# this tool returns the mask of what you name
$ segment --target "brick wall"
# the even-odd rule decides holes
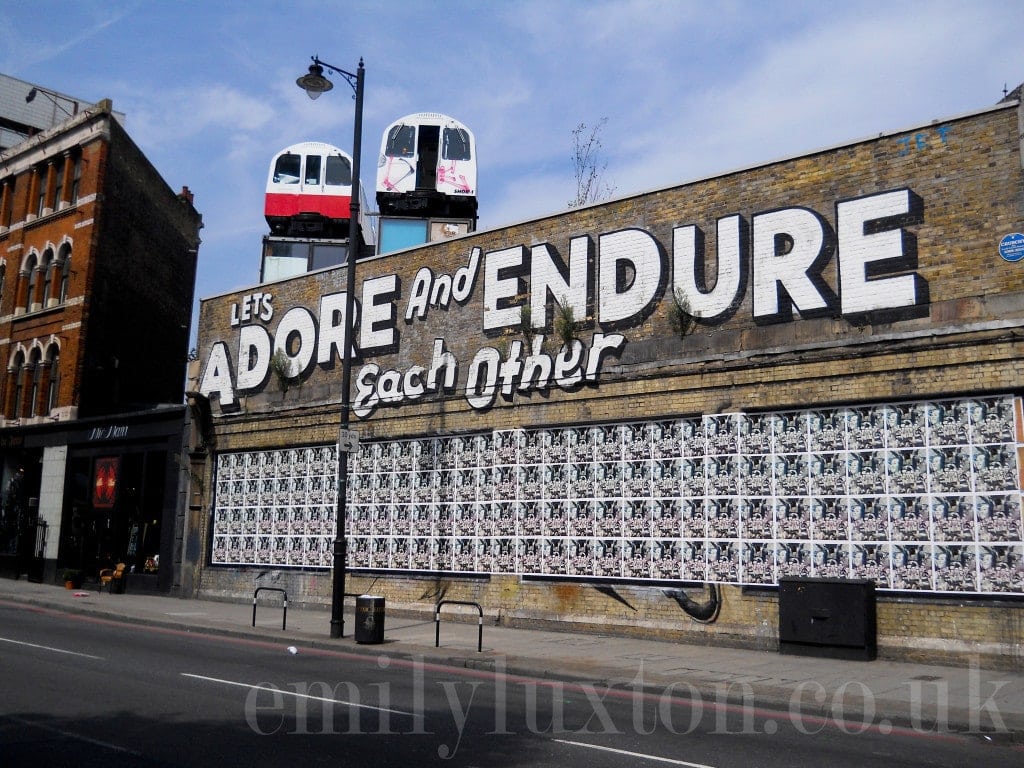
[[[575,238],[588,237],[591,257],[597,256],[604,235],[637,228],[656,243],[666,280],[671,278],[674,228],[697,224],[704,232],[709,284],[716,272],[717,220],[739,214],[749,234],[771,210],[795,209],[815,211],[826,240],[820,280],[837,299],[823,311],[809,310],[756,320],[755,293],[766,287],[746,263],[746,289],[733,312],[699,321],[683,336],[672,329],[671,283],[662,284],[648,310],[618,330],[628,339],[620,351],[605,358],[595,381],[579,387],[499,394],[489,408],[473,408],[463,391],[435,393],[395,406],[382,405],[356,424],[363,439],[428,436],[488,430],[1010,392],[1019,394],[1020,329],[1024,321],[1024,267],[999,258],[999,238],[1023,230],[1018,106],[1013,104],[838,148],[361,262],[356,281],[397,275],[396,344],[367,352],[353,367],[357,378],[364,362],[402,373],[416,365],[429,366],[436,338],[458,359],[460,387],[476,351],[490,345],[503,354],[517,341],[528,341],[520,328],[486,328],[484,262],[506,248],[550,246],[568,263]],[[480,601],[493,619],[511,623],[542,622],[770,649],[776,642],[776,599],[726,587],[721,614],[715,624],[696,624],[655,586],[612,585],[620,600],[590,584],[541,582],[503,575],[480,581],[382,576],[375,579],[351,577],[351,592],[369,588],[404,608],[432,605],[436,595]],[[330,443],[337,437],[341,366],[336,358],[328,365],[311,364],[285,394],[270,376],[224,405],[221,390],[211,392],[218,452]],[[908,655],[908,646],[935,657],[981,653],[1020,666],[1021,607],[1018,602],[883,598],[879,607],[879,642],[882,655]],[[917,307],[842,315],[841,265],[854,251],[827,250],[837,234],[840,203],[908,188],[920,205],[893,227],[902,231],[903,264],[885,263],[876,278],[918,277]],[[232,369],[237,366],[240,327],[263,324],[271,336],[287,309],[305,307],[316,318],[322,296],[343,291],[345,271],[340,268],[203,300],[199,327],[200,369],[208,373],[219,344]],[[425,318],[404,319],[420,269],[454,277],[471,259],[479,248],[480,270],[466,301],[428,309]],[[205,568],[199,589],[207,595],[247,596],[259,570]],[[296,598],[325,602],[330,589],[328,573],[278,573],[296,587]],[[592,284],[587,311],[576,312],[576,335],[586,346],[602,331],[595,318],[601,288]],[[251,294],[271,294],[272,319],[232,323]],[[529,303],[529,269],[507,305]],[[549,297],[546,329],[536,331],[552,337],[554,309]],[[653,274],[626,275],[641,283]],[[320,333],[331,323],[320,315]]]

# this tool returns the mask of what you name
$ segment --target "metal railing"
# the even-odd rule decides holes
[[[483,609],[477,602],[450,600],[442,600],[435,605],[435,647],[440,647],[440,612],[443,605],[461,605],[474,607],[479,611],[478,632],[478,652],[482,652]]]
[[[280,592],[283,596],[282,632],[286,629],[286,622],[288,601],[287,592],[283,588],[265,587],[260,587],[255,590],[253,598],[253,603],[252,626],[255,627],[256,623],[257,597],[261,591]]]

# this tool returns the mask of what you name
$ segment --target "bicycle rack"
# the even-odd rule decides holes
[[[440,615],[441,607],[445,605],[461,605],[474,607],[479,611],[478,634],[478,652],[482,652],[483,609],[477,602],[450,600],[442,600],[435,605],[435,647],[439,647],[440,641]]]
[[[256,620],[257,598],[261,591],[270,591],[282,593],[283,599],[282,632],[286,629],[286,621],[288,601],[286,590],[281,588],[267,587],[260,587],[255,590],[253,598],[253,607],[252,626],[256,627]]]

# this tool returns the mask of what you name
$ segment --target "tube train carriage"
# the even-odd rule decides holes
[[[265,203],[265,217],[272,234],[285,236],[337,238],[344,239],[348,237],[352,188],[352,165],[351,156],[334,146],[321,142],[302,142],[287,147],[279,152],[271,161],[266,188]],[[366,225],[364,204],[359,212],[364,243],[373,243],[373,238]]]
[[[477,172],[475,139],[471,131],[459,121],[439,113],[422,112],[406,116],[392,123],[384,132],[378,164],[376,194],[378,209],[382,215],[430,216],[477,218]]]

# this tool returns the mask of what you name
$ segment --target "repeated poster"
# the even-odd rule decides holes
[[[736,413],[629,423],[499,431],[471,435],[366,443],[349,460],[346,537],[349,569],[516,574],[771,585],[788,575],[874,579],[880,590],[1024,594],[1020,464],[1014,398],[992,397],[766,413]],[[337,451],[334,445],[218,455],[212,561],[215,565],[267,565],[277,567],[331,567],[335,530]]]

